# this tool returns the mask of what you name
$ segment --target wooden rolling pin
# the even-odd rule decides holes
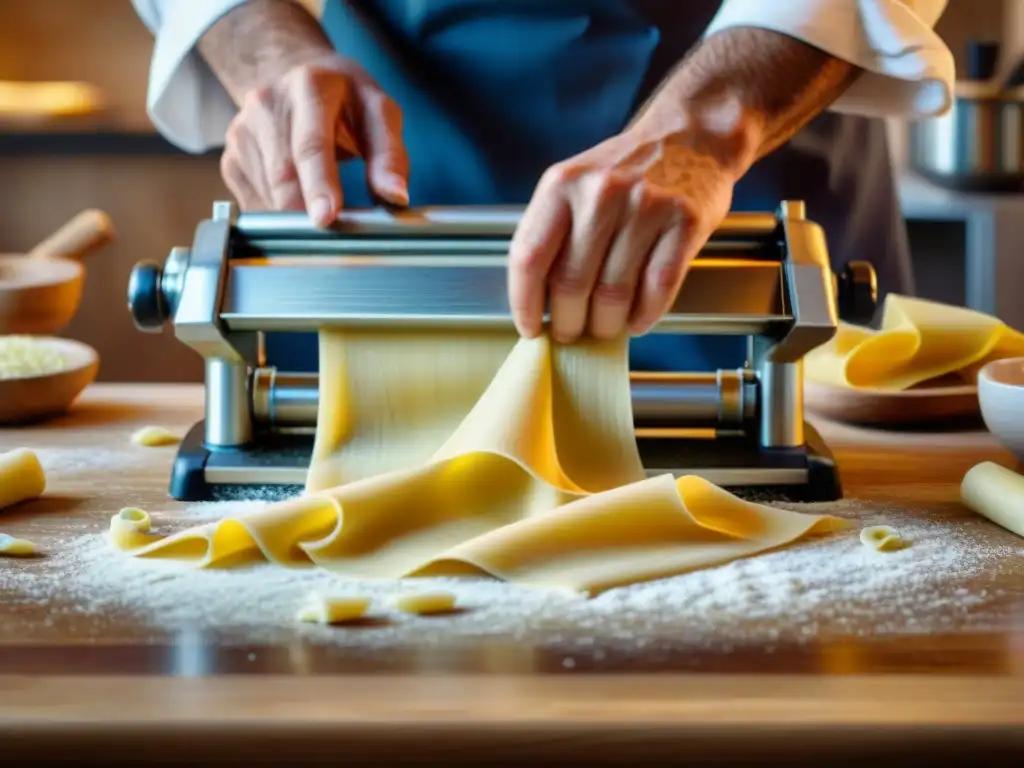
[[[961,487],[961,499],[968,508],[1007,530],[1024,538],[1024,476],[992,462],[982,462],[967,472],[963,479]]]
[[[115,237],[114,227],[108,216],[100,210],[86,210],[77,215],[25,255],[0,255],[0,334],[56,334],[71,321],[78,309],[84,284],[85,271],[80,261],[83,257],[107,244]]]
[[[80,212],[51,235],[32,248],[25,258],[34,259],[75,259],[97,250],[110,242],[115,234],[112,222],[107,214],[97,209],[90,209]]]

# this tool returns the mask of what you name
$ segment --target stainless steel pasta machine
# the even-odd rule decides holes
[[[200,223],[191,246],[174,248],[164,263],[140,262],[132,271],[128,292],[130,313],[140,330],[159,332],[170,319],[177,337],[205,359],[205,417],[183,439],[173,467],[169,494],[179,500],[287,496],[301,490],[309,463],[318,404],[317,375],[277,370],[265,360],[264,334],[282,331],[315,332],[324,327],[387,326],[512,327],[506,292],[507,248],[522,211],[516,208],[459,208],[344,211],[329,229],[317,229],[300,213],[237,214],[230,203],[217,202],[211,218]],[[674,305],[652,333],[746,335],[748,356],[742,368],[712,372],[632,373],[631,385],[638,446],[649,473],[697,474],[728,489],[805,500],[830,500],[842,496],[838,475],[827,448],[803,416],[802,356],[834,336],[838,316],[867,322],[876,308],[875,274],[870,264],[852,261],[838,277],[831,270],[824,231],[806,218],[803,202],[783,202],[777,213],[732,213],[726,218],[697,258]]]

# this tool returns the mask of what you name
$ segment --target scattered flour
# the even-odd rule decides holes
[[[1006,569],[1024,573],[1024,543],[978,544],[993,537],[976,535],[984,521],[924,521],[910,512],[849,500],[835,505],[787,505],[802,511],[826,511],[857,521],[848,531],[740,561],[676,577],[609,591],[592,599],[507,585],[493,580],[416,579],[415,588],[453,590],[465,612],[445,617],[404,617],[389,611],[387,599],[411,585],[396,581],[354,582],[313,569],[288,569],[267,565],[232,571],[201,571],[158,560],[138,560],[112,550],[101,533],[48,542],[48,557],[0,566],[0,594],[16,604],[50,604],[50,624],[60,624],[62,612],[103,617],[129,613],[150,624],[154,638],[187,630],[243,635],[248,642],[272,642],[300,635],[313,640],[369,649],[485,637],[555,645],[575,654],[696,646],[790,641],[830,635],[866,635],[941,632],[976,624],[984,606],[998,602],[1003,593],[984,590],[985,576]],[[296,609],[311,591],[369,594],[376,599],[371,613],[384,621],[358,631],[293,623]],[[860,525],[884,524],[897,528],[910,545],[901,551],[878,553],[863,546],[857,537]],[[243,501],[195,505],[174,517],[178,527],[224,516],[254,506]],[[163,516],[155,511],[153,520],[160,526]]]
[[[127,466],[131,466],[136,463],[128,450],[124,449],[98,448],[93,446],[85,447],[64,447],[59,449],[33,448],[47,476],[59,477],[63,478],[67,477],[94,473],[98,470],[122,471]]]

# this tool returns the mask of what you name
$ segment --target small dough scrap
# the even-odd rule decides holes
[[[971,469],[965,474],[961,486],[961,498],[965,506],[994,523],[1011,532],[1024,537],[1024,476],[992,462],[982,462]]]
[[[122,509],[111,518],[109,533],[112,542],[119,548],[125,547],[129,548],[143,546],[151,541],[153,537],[150,533],[151,527],[151,520],[149,514],[140,508],[129,507]]]
[[[371,603],[369,598],[349,595],[329,596],[315,594],[310,596],[306,604],[298,612],[296,618],[299,622],[333,625],[359,620],[364,617]]]
[[[134,444],[145,447],[160,447],[178,444],[181,438],[164,428],[156,426],[147,426],[138,430],[132,435],[131,440]]]
[[[37,498],[42,495],[46,487],[46,477],[37,455],[29,449],[22,448],[0,454],[0,510],[21,502]]]
[[[890,526],[877,525],[863,528],[860,532],[860,539],[861,543],[873,550],[881,552],[898,550],[904,547],[905,543],[898,531]]]
[[[37,547],[33,542],[23,539],[16,538],[4,533],[0,533],[0,557],[6,556],[15,557],[25,557],[37,554]]]
[[[436,591],[401,595],[394,599],[393,604],[396,609],[403,612],[421,615],[428,615],[444,613],[448,613],[455,610],[457,599],[454,594],[444,591]]]

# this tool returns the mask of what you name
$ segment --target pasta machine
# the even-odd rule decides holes
[[[205,359],[205,417],[184,438],[173,466],[169,494],[179,500],[283,497],[301,491],[309,464],[318,406],[318,376],[269,367],[264,350],[265,334],[285,331],[313,333],[324,327],[386,326],[513,327],[506,292],[507,248],[522,211],[517,208],[372,209],[343,211],[331,227],[319,230],[301,213],[237,213],[231,203],[217,202],[211,218],[199,224],[191,247],[174,248],[163,265],[145,261],[134,266],[129,285],[129,308],[138,329],[159,332],[170,319],[177,337]],[[631,374],[632,402],[639,450],[649,474],[696,474],[733,491],[803,500],[829,500],[842,497],[838,473],[826,445],[803,417],[802,356],[833,337],[839,317],[869,321],[876,307],[875,273],[870,264],[852,261],[838,277],[831,270],[824,231],[806,218],[803,202],[783,202],[776,213],[730,213],[696,259],[671,310],[652,333],[747,336],[747,361],[733,371]]]

